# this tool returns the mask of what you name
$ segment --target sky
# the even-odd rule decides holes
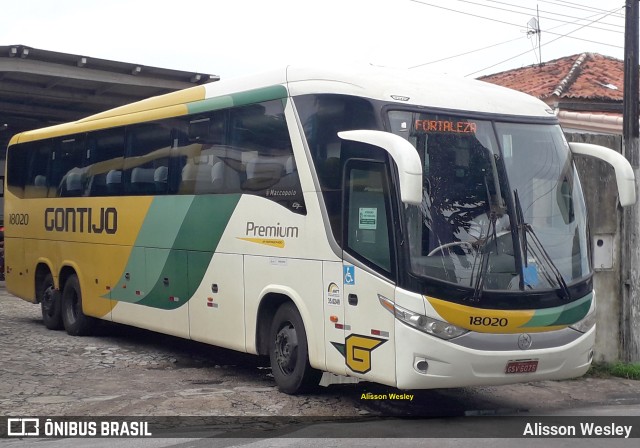
[[[24,45],[35,48],[131,63],[215,75],[225,78],[236,77],[290,64],[332,64],[359,63],[472,77],[490,74],[584,52],[593,52],[622,59],[624,43],[624,0],[247,0],[192,0],[188,1],[152,0],[3,0],[1,6],[0,45]],[[539,15],[539,27],[531,20]]]

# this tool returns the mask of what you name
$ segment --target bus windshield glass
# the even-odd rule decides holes
[[[438,279],[480,292],[484,290],[560,290],[567,293],[567,285],[590,275],[587,240],[585,205],[576,171],[560,127],[552,124],[528,124],[486,121],[454,116],[403,111],[390,111],[389,115],[392,131],[410,141],[417,149],[423,165],[423,204],[405,206],[412,272],[418,276]]]

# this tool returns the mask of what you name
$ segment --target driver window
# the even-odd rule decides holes
[[[346,217],[346,246],[353,255],[375,268],[384,270],[387,275],[392,272],[392,261],[390,241],[390,205],[388,185],[384,170],[384,165],[373,162],[356,162],[348,164],[347,183],[346,187],[347,197],[345,213]]]

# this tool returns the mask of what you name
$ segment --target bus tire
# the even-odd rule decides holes
[[[60,293],[55,288],[53,277],[49,272],[38,287],[38,298],[40,302],[43,321],[46,328],[52,330],[61,330],[63,327],[61,308],[61,300]]]
[[[269,354],[272,371],[278,390],[288,394],[298,394],[306,392],[318,385],[321,376],[321,372],[311,367],[309,363],[306,333],[302,319],[296,307],[291,303],[285,303],[278,308],[272,322],[269,340]]]
[[[63,324],[66,331],[69,335],[76,336],[85,336],[91,334],[94,326],[94,319],[84,314],[82,310],[82,296],[79,281],[77,276],[73,273],[67,280],[64,285],[62,296],[61,307]]]

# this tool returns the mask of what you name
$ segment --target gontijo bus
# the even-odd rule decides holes
[[[12,294],[40,305],[45,326],[75,335],[88,334],[98,318],[269,357],[276,384],[285,393],[299,393],[316,384],[322,371],[409,389],[452,387],[575,377],[587,371],[593,355],[596,298],[593,291],[585,203],[572,157],[577,153],[599,157],[615,166],[621,205],[635,202],[633,173],[626,159],[603,147],[567,143],[552,111],[541,101],[520,93],[479,82],[367,67],[342,71],[290,67],[267,74],[208,84],[135,103],[74,122],[15,135],[8,148],[6,202],[6,286]]]

